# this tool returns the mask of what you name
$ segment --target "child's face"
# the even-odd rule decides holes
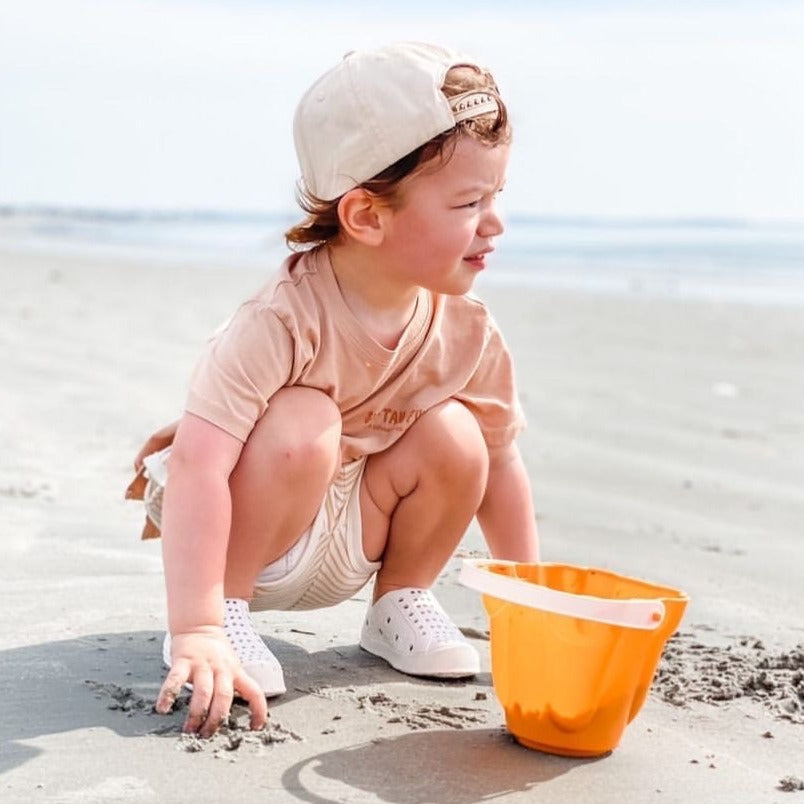
[[[384,241],[387,268],[395,278],[437,292],[453,295],[463,294],[470,289],[476,277],[485,267],[485,256],[493,250],[493,239],[505,230],[496,209],[497,196],[504,184],[510,149],[508,145],[486,146],[468,137],[461,137],[446,165],[415,174],[403,185],[400,203],[390,212]]]

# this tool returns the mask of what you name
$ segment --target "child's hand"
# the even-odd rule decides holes
[[[194,685],[188,712],[183,728],[185,732],[196,733],[205,738],[213,735],[228,716],[235,691],[248,703],[251,713],[250,725],[252,729],[263,728],[267,719],[267,706],[264,694],[258,686],[244,671],[233,651],[222,629],[211,631],[177,634],[172,637],[172,667],[161,688],[156,704],[156,711],[163,715],[170,711],[184,684],[188,681]]]
[[[147,456],[163,449],[170,445],[173,441],[178,427],[179,421],[177,420],[156,431],[148,438],[134,459],[134,467],[138,472],[143,464],[143,459]]]

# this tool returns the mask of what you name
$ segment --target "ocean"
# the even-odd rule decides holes
[[[676,298],[777,305],[804,305],[804,222],[757,222],[734,220],[612,220],[596,218],[543,218],[515,216],[506,221],[506,229],[478,282],[478,286],[510,285],[663,298]],[[203,212],[167,213],[0,209],[0,248],[33,252],[123,256],[186,263],[265,266],[268,271],[285,253],[281,232],[296,220],[294,213],[269,215]]]

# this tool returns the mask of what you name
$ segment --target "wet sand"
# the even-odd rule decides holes
[[[401,676],[356,646],[369,591],[324,612],[260,614],[259,628],[284,665],[289,692],[271,704],[270,728],[258,735],[245,730],[243,710],[210,742],[180,735],[181,711],[163,718],[152,711],[159,680],[164,601],[158,543],[138,541],[142,510],[121,498],[141,438],[179,412],[188,372],[206,336],[264,276],[259,266],[188,265],[109,258],[5,253],[0,243],[0,512],[4,549],[0,570],[0,689],[6,704],[0,724],[0,801],[162,801],[455,802],[496,801],[592,802],[787,801],[804,786],[804,628],[801,619],[804,501],[804,316],[800,309],[597,296],[538,290],[482,289],[517,358],[522,398],[530,423],[520,442],[533,485],[545,560],[607,568],[686,590],[692,599],[679,632],[667,646],[647,702],[612,754],[593,760],[566,759],[524,749],[507,733],[488,667],[487,619],[478,595],[456,582],[462,556],[483,555],[484,543],[474,524],[438,583],[437,595],[483,655],[483,672],[470,682],[432,682]]]

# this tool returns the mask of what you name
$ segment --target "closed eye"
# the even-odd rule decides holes
[[[472,209],[478,207],[483,201],[486,196],[474,200],[460,205],[459,204],[458,208],[467,208]],[[493,198],[499,195],[503,191],[504,187],[502,186],[489,194],[488,198]]]

